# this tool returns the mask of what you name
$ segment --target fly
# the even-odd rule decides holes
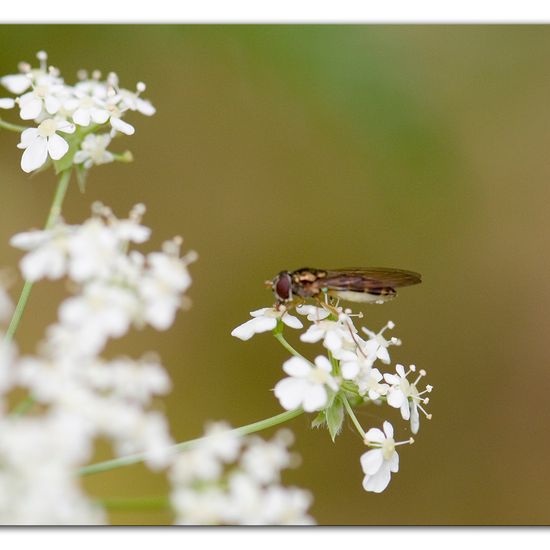
[[[272,289],[276,298],[276,306],[291,303],[297,299],[314,298],[320,298],[323,294],[347,301],[365,303],[382,303],[392,299],[397,295],[396,288],[414,285],[421,283],[421,275],[415,272],[391,268],[356,268],[325,270],[312,268],[302,268],[291,272],[282,270],[273,280],[266,282]]]

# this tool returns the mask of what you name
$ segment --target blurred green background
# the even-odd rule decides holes
[[[401,467],[384,494],[364,493],[359,458],[365,448],[349,424],[333,445],[327,431],[309,429],[310,418],[300,417],[291,423],[303,465],[285,475],[285,482],[310,489],[316,496],[311,512],[320,524],[344,525],[399,524],[546,524],[550,523],[549,353],[548,343],[550,295],[548,250],[550,182],[550,28],[543,26],[77,26],[2,26],[0,30],[0,74],[14,73],[19,60],[34,61],[35,52],[44,48],[69,83],[80,68],[118,72],[122,86],[132,89],[142,79],[158,112],[153,118],[134,116],[136,136],[115,141],[113,149],[131,148],[136,162],[93,169],[85,195],[72,186],[63,210],[67,220],[76,223],[87,217],[93,200],[102,200],[123,217],[137,201],[148,205],[145,221],[154,230],[151,248],[178,233],[201,257],[192,267],[192,310],[181,314],[171,332],[136,332],[108,348],[112,354],[159,350],[175,384],[172,394],[163,401],[176,441],[198,436],[206,420],[227,419],[234,427],[276,414],[281,410],[270,390],[281,377],[285,351],[267,334],[244,343],[230,336],[231,329],[248,319],[248,311],[273,303],[262,282],[284,268],[390,265],[423,273],[423,285],[405,290],[393,304],[365,307],[365,324],[376,331],[391,318],[404,345],[393,349],[392,360],[424,368],[435,389],[429,406],[434,420],[423,422],[414,446],[400,449]],[[51,172],[30,177],[20,171],[16,134],[0,132],[0,179],[2,188],[1,249],[3,266],[15,266],[21,254],[7,245],[12,233],[43,225],[55,184]],[[138,466],[85,479],[90,493],[102,497],[157,495],[166,489],[162,479]],[[65,292],[62,284],[42,283],[36,287],[18,337],[22,352],[33,352]],[[169,514],[112,512],[111,521],[122,524],[156,524],[170,522]],[[378,410],[359,415],[366,428],[382,423]],[[409,437],[408,426],[390,413],[400,439]],[[96,458],[109,457],[106,447]]]

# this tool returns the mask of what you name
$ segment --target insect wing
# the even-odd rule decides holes
[[[326,277],[319,281],[322,286],[331,290],[348,290],[356,292],[368,292],[371,290],[402,287],[421,283],[421,275],[417,273],[409,271],[391,268],[350,268],[348,269],[327,270]]]

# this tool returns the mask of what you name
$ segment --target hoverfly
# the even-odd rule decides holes
[[[272,281],[266,281],[266,285],[270,286],[276,298],[276,307],[291,303],[297,299],[316,298],[326,295],[347,301],[367,303],[382,303],[392,299],[397,295],[396,288],[417,284],[421,283],[421,275],[414,272],[391,268],[354,268],[326,270],[311,268],[302,268],[291,272],[281,271]]]

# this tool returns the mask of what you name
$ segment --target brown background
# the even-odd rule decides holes
[[[93,200],[102,200],[123,216],[139,200],[148,206],[146,221],[154,230],[151,247],[178,233],[201,257],[193,267],[192,310],[181,315],[170,333],[140,332],[110,346],[109,354],[159,350],[173,379],[174,391],[164,402],[177,441],[198,436],[206,419],[228,419],[235,427],[281,411],[270,390],[281,377],[286,354],[268,334],[243,343],[228,335],[233,327],[247,319],[249,311],[272,303],[262,281],[284,268],[389,265],[423,272],[424,285],[403,292],[396,302],[366,309],[366,324],[375,330],[391,318],[404,345],[394,350],[393,359],[426,369],[435,388],[430,405],[433,421],[423,422],[414,447],[401,448],[401,469],[382,496],[363,492],[359,457],[364,448],[350,425],[333,445],[326,431],[310,430],[304,416],[291,422],[303,466],[287,474],[284,481],[308,488],[316,495],[312,513],[320,524],[528,524],[549,522],[549,386],[548,309],[550,305],[548,244],[550,84],[550,30],[543,26],[3,26],[0,30],[0,74],[14,73],[17,63],[43,48],[70,83],[79,67],[119,72],[122,85],[131,88],[141,79],[158,111],[154,118],[132,117],[138,132],[113,144],[120,151],[130,147],[136,159],[132,165],[111,165],[93,170],[85,196],[71,187],[63,213],[74,224],[86,218]],[[7,244],[13,233],[43,224],[54,187],[52,173],[29,177],[20,170],[16,134],[0,132],[1,264],[14,267],[20,254]],[[165,489],[163,479],[135,466],[122,472],[103,474],[85,480],[91,493],[100,497],[158,495]],[[32,353],[64,294],[63,284],[43,283],[36,288],[18,338],[23,351]],[[117,523],[167,523],[171,517],[161,512],[114,512],[111,519]],[[379,411],[359,414],[364,426],[380,425]],[[401,439],[408,437],[407,426],[391,413]],[[98,449],[98,458],[108,457],[108,449]]]

